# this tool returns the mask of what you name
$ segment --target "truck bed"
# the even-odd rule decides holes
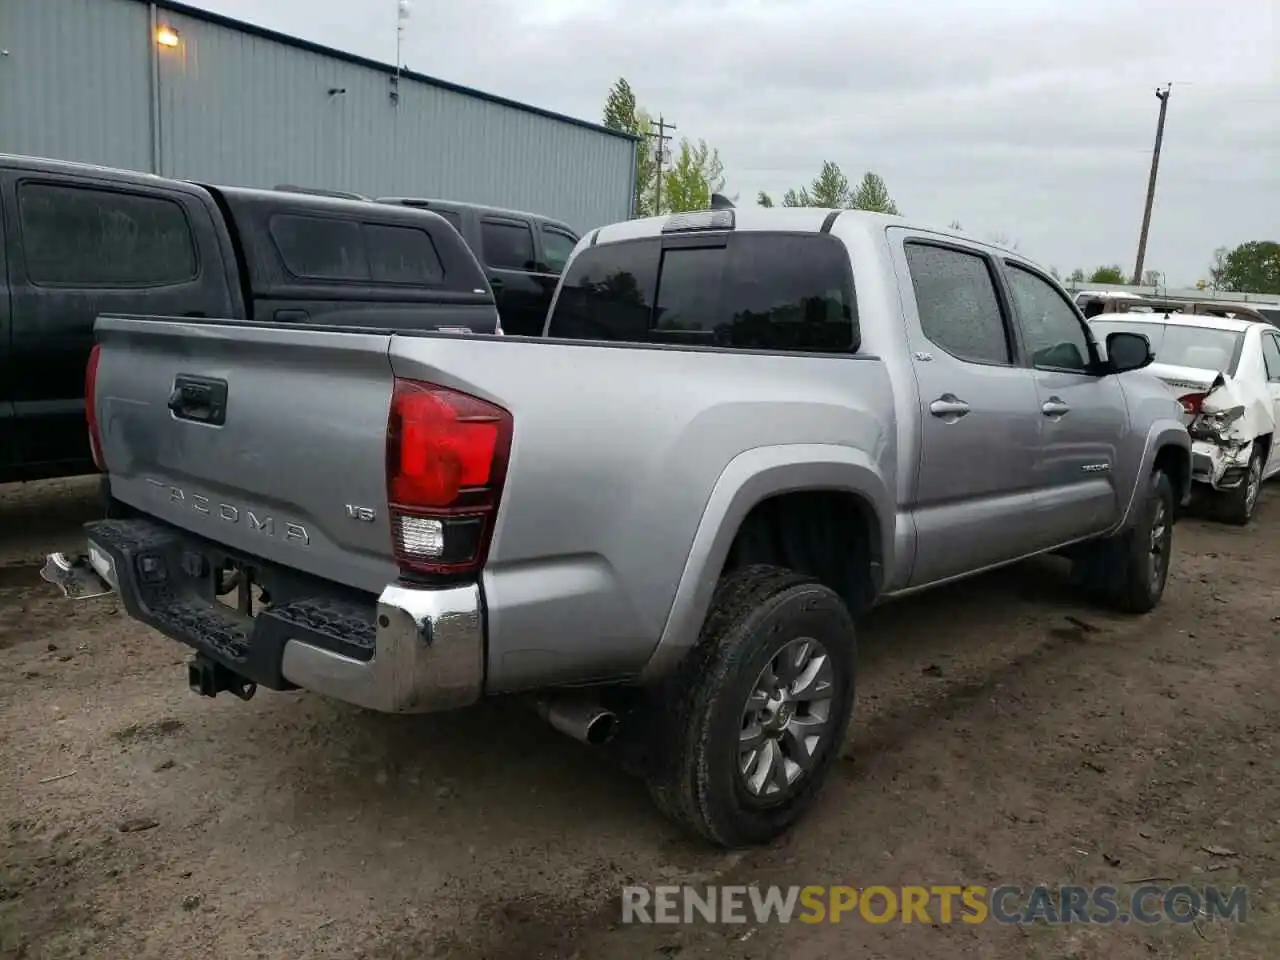
[[[395,379],[406,378],[457,390],[510,411],[514,426],[506,478],[481,580],[487,617],[489,691],[534,687],[552,677],[586,681],[627,677],[641,670],[662,634],[700,522],[721,477],[737,458],[780,445],[800,450],[815,464],[876,451],[880,464],[894,464],[896,438],[888,376],[877,358],[770,354],[551,340],[105,316],[99,322],[98,414],[113,496],[149,516],[245,553],[373,595],[399,578],[387,512],[386,425]],[[225,421],[217,425],[180,420],[168,409],[175,382],[184,377],[226,385]]]

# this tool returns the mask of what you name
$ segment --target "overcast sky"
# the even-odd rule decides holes
[[[1023,252],[1063,272],[1115,262],[1132,271],[1158,109],[1155,86],[1174,82],[1146,264],[1180,287],[1204,276],[1214,248],[1280,236],[1280,4],[1273,0],[970,0],[966,3],[921,0],[894,10],[865,0],[498,0],[413,0],[402,60],[414,70],[597,122],[608,87],[619,75],[628,78],[643,106],[676,122],[679,132],[719,148],[732,194],[747,204],[761,188],[775,195],[813,179],[825,159],[838,162],[852,181],[869,168],[882,175],[902,212],[943,225],[955,219],[977,237],[1006,236]],[[196,0],[198,6],[390,63],[395,55],[396,0]]]

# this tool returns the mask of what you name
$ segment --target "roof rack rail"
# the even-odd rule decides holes
[[[356,193],[322,188],[313,188],[287,184],[281,184],[274,187],[274,191],[320,196],[325,196],[333,198],[370,202],[371,198]]]

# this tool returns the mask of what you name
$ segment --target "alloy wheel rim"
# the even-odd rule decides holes
[[[798,789],[812,770],[832,734],[832,710],[836,693],[834,669],[827,649],[813,637],[801,637],[788,642],[761,670],[742,709],[737,767],[743,788],[753,797],[764,800],[778,800]]]

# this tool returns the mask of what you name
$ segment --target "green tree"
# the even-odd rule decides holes
[[[1086,277],[1085,272],[1082,268],[1076,268],[1068,277],[1069,282],[1080,283],[1085,282]]]
[[[1049,271],[1052,278],[1061,282],[1061,276],[1059,271],[1055,266],[1051,266]]]
[[[948,228],[953,231],[958,232],[963,232],[963,227],[960,221],[954,220],[949,223]]]
[[[895,215],[899,215],[899,211],[889,194],[884,180],[872,171],[867,171],[847,206],[854,209]]]
[[[603,122],[606,127],[614,130],[634,132],[637,107],[636,97],[628,81],[624,78],[620,78],[610,87],[604,110]]]
[[[1091,283],[1111,284],[1122,285],[1129,281],[1120,265],[1109,265],[1097,267],[1088,278]]]
[[[851,198],[849,182],[836,163],[825,160],[820,172],[806,192],[807,206],[826,208],[846,208]]]
[[[639,137],[636,147],[636,179],[633,206],[635,216],[644,216],[652,213],[652,195],[656,179],[657,167],[652,144],[646,135],[650,126],[650,115],[638,106],[634,92],[625,78],[620,78],[610,87],[604,110],[603,123],[608,128],[633,134]]]
[[[1210,269],[1211,286],[1224,291],[1267,294],[1280,294],[1280,243],[1272,241],[1252,241],[1240,245],[1229,252],[1222,248],[1215,252],[1215,263]]]
[[[851,196],[848,180],[836,163],[824,160],[821,171],[808,187],[787,190],[782,196],[782,207],[804,207],[843,208],[847,207]],[[773,206],[773,199],[762,190],[757,201],[762,206]]]
[[[889,195],[883,179],[873,172],[866,173],[856,189],[852,189],[848,180],[838,165],[831,161],[824,161],[819,175],[806,187],[789,189],[782,196],[781,205],[785,207],[813,207],[843,209],[855,209],[896,214],[900,212]],[[768,207],[774,205],[772,198],[762,190],[756,199],[759,205]]]
[[[670,170],[665,171],[661,212],[677,212],[706,209],[710,207],[711,194],[723,190],[725,182],[722,163],[717,150],[709,147],[704,139],[695,144],[686,138],[681,141],[679,154]]]

